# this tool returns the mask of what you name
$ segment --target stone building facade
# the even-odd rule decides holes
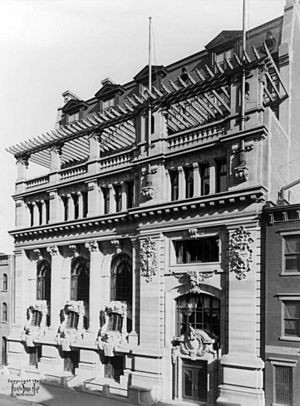
[[[275,202],[279,188],[290,181],[289,163],[299,152],[299,125],[294,103],[300,88],[299,63],[300,54],[299,5],[296,1],[287,1],[283,16],[249,31],[246,54],[241,53],[241,31],[223,31],[200,52],[167,66],[153,66],[151,71],[152,85],[148,90],[148,67],[143,68],[131,82],[122,85],[105,78],[99,91],[90,100],[82,100],[70,92],[65,92],[57,129],[8,149],[17,159],[18,175],[14,197],[16,208],[16,227],[12,234],[15,240],[16,276],[15,320],[9,340],[8,356],[11,370],[41,375],[51,381],[67,385],[74,379],[87,390],[99,389],[108,395],[118,394],[142,402],[161,400],[179,403],[264,405],[261,314],[261,234],[260,215],[266,200]],[[48,168],[49,174],[28,180],[26,175],[29,161]],[[241,114],[241,79],[245,73],[245,115]],[[290,173],[299,178],[294,168]]]

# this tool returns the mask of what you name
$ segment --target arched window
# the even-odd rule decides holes
[[[8,277],[6,273],[4,273],[3,276],[3,285],[2,287],[3,291],[7,291],[8,289]]]
[[[218,341],[220,334],[220,301],[213,296],[206,294],[187,294],[177,299],[177,334],[181,335],[187,332],[190,326],[194,328],[203,330],[210,335],[210,336]]]
[[[45,261],[43,261],[38,264],[37,271],[37,300],[46,300],[50,305],[51,289],[51,268],[49,262]]]
[[[78,301],[83,301],[86,306],[89,304],[89,265],[88,261],[81,257],[74,259],[72,264],[71,273],[71,300]]]
[[[126,302],[127,306],[127,331],[130,332],[132,328],[132,260],[128,255],[124,254],[120,254],[112,261],[111,286],[111,300]]]
[[[128,255],[124,254],[119,254],[114,260],[112,264],[111,293],[111,299],[114,300],[123,301],[127,303],[128,310],[131,310],[132,300],[132,263],[131,259]]]
[[[7,305],[5,302],[2,305],[2,320],[3,322],[7,322],[8,320]]]

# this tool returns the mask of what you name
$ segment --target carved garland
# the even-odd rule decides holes
[[[153,238],[147,237],[145,240],[141,241],[140,249],[141,263],[141,273],[145,278],[147,282],[151,282],[158,269],[157,258],[156,246],[156,242],[151,239]]]
[[[250,232],[245,230],[244,226],[240,226],[230,237],[229,250],[229,256],[230,272],[235,272],[237,280],[241,280],[246,278],[246,273],[251,270],[250,265],[252,261],[252,255],[253,251],[251,246],[254,241],[252,237]]]

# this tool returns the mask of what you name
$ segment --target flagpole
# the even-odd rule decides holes
[[[149,17],[149,40],[148,59],[148,77],[149,75],[148,81],[148,85],[149,97],[150,97],[152,86],[152,74],[151,55],[151,29],[152,17]],[[148,113],[148,146],[147,150],[148,156],[150,155],[151,145],[151,106],[149,102]]]
[[[244,132],[245,126],[245,92],[246,76],[246,72],[244,66],[245,61],[246,43],[246,0],[243,0],[243,12],[242,33],[242,61],[243,65],[242,66],[242,73],[241,94],[241,117],[240,130]]]

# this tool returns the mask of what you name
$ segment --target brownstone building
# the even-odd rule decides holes
[[[265,222],[264,234],[265,238],[265,296],[266,300],[265,309],[266,314],[265,325],[265,378],[266,404],[300,406],[300,400],[300,221],[300,204],[267,207],[264,212]]]

